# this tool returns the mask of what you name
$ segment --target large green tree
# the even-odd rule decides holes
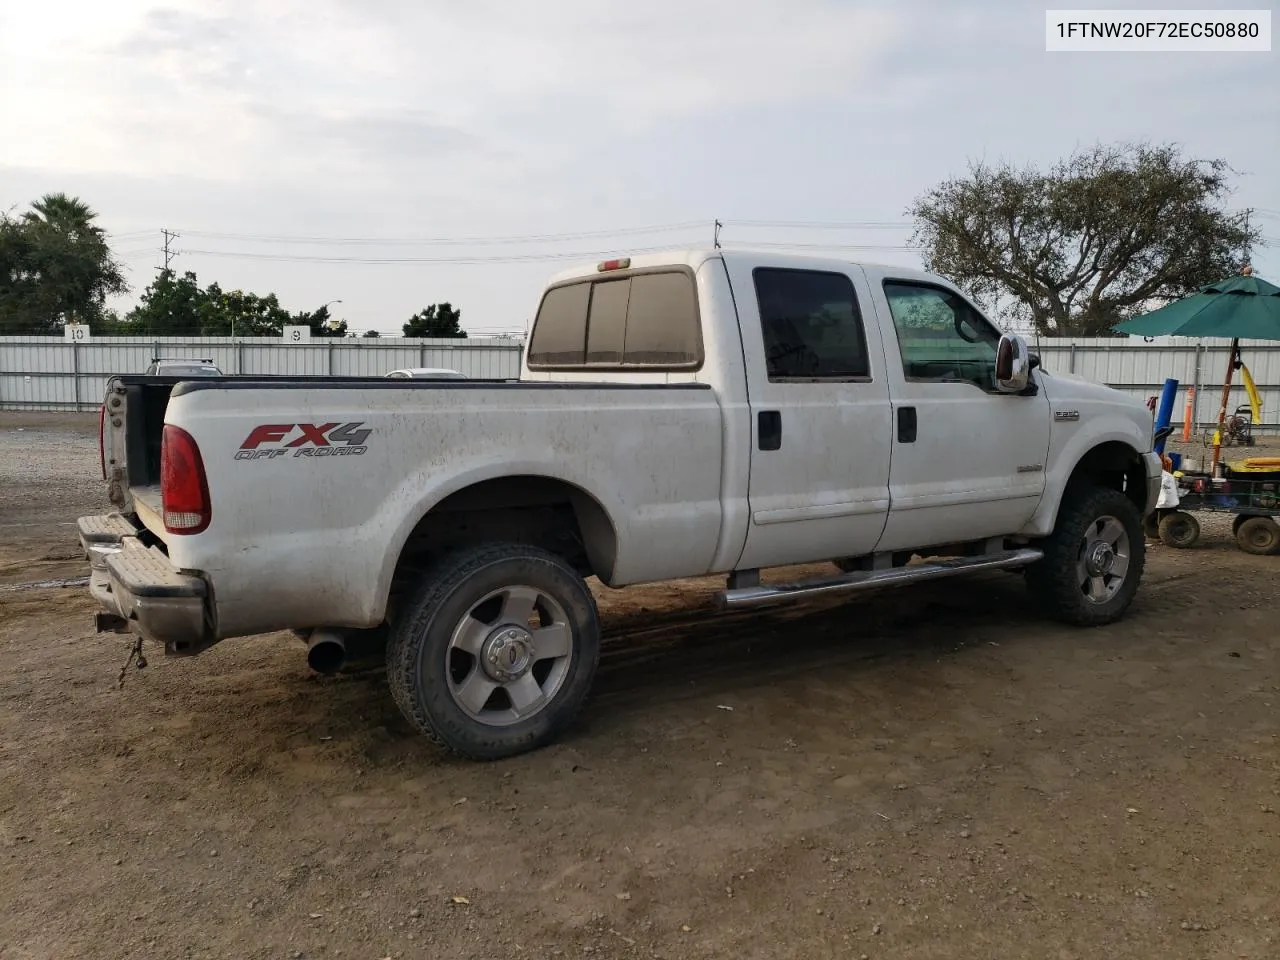
[[[1152,307],[1189,294],[1201,286],[1238,271],[1262,236],[1250,223],[1249,212],[1228,210],[1230,168],[1224,159],[1188,159],[1177,145],[1124,144],[1083,149],[1047,171],[977,162],[966,175],[945,181],[918,198],[908,212],[917,226],[913,240],[922,247],[926,267],[965,287],[991,308],[1003,308],[1044,335],[1109,335],[1113,324]]]
[[[432,304],[412,316],[403,326],[404,337],[427,338],[466,338],[467,334],[460,324],[461,313],[448,302]]]
[[[118,333],[135,335],[271,337],[281,336],[286,325],[309,326],[315,337],[341,337],[347,335],[346,321],[333,322],[327,304],[315,310],[291,313],[281,306],[275,294],[260,295],[239,290],[225,291],[216,282],[202,288],[195,273],[188,270],[180,276],[171,270],[162,270],[144,292],[139,303],[117,327]]]
[[[207,292],[199,286],[196,273],[188,271],[179,276],[174,271],[166,269],[161,271],[143,293],[137,306],[127,314],[120,324],[120,332],[133,335],[182,336],[200,335],[204,323],[210,312]]]
[[[65,323],[109,324],[113,316],[105,307],[107,297],[128,291],[121,267],[111,251],[104,231],[96,224],[97,214],[83,200],[60,193],[49,193],[31,205],[30,209],[17,217],[8,212],[0,213],[0,334],[57,334]]]

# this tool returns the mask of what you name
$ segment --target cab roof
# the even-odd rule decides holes
[[[552,276],[547,285],[598,276],[609,271],[603,265],[627,262],[626,268],[619,265],[613,269],[642,269],[666,266],[687,266],[695,271],[710,259],[722,259],[729,263],[735,260],[764,265],[783,265],[797,269],[832,270],[844,270],[851,266],[858,266],[873,274],[939,282],[944,279],[917,268],[838,258],[743,247],[719,248],[708,246],[639,253],[630,256],[620,255],[617,259],[578,264],[565,269]]]

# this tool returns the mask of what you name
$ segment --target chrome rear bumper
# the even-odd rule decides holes
[[[141,530],[128,519],[118,514],[84,517],[78,521],[80,541],[91,567],[89,591],[107,613],[120,618],[145,638],[162,644],[167,654],[186,655],[196,653],[210,645],[211,629],[206,615],[207,585],[200,577],[182,573],[174,569],[166,555],[158,548],[145,546],[138,536]],[[99,617],[99,631],[111,628]]]

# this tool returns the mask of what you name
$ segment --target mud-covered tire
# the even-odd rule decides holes
[[[500,543],[467,548],[441,559],[420,580],[393,625],[387,647],[387,675],[394,701],[411,725],[436,743],[469,760],[495,760],[534,750],[551,742],[573,722],[589,692],[599,662],[600,634],[595,599],[581,576],[559,556],[527,545]],[[555,624],[564,628],[556,635],[567,651],[552,668],[560,672],[554,692],[544,695],[535,713],[521,719],[512,696],[509,714],[500,725],[482,720],[491,698],[469,713],[456,674],[460,631],[489,636],[480,649],[493,651],[492,639],[507,620],[505,591],[535,592],[538,605],[525,623],[546,615],[544,607],[557,610]],[[492,625],[475,615],[495,595],[501,609]],[[525,672],[531,677],[542,661],[530,662]],[[477,653],[472,670],[482,671],[481,655]],[[490,683],[489,675],[477,673],[482,682]]]
[[[1259,556],[1268,556],[1280,553],[1280,527],[1273,518],[1262,516],[1255,516],[1242,519],[1235,531],[1237,545],[1242,551]]]
[[[1026,579],[1030,592],[1051,618],[1076,626],[1099,626],[1118,621],[1127,611],[1139,586],[1145,565],[1145,544],[1141,514],[1124,493],[1105,487],[1090,487],[1070,492],[1061,504],[1055,530],[1039,544],[1045,556],[1027,568]],[[1111,565],[1099,575],[1091,572],[1108,563],[1115,564],[1122,554],[1124,558],[1123,569]],[[1103,543],[1110,543],[1109,553],[1103,549]],[[1114,576],[1107,570],[1119,570]]]
[[[1184,511],[1173,511],[1162,516],[1159,525],[1160,540],[1167,546],[1177,549],[1188,549],[1197,543],[1201,534],[1200,524],[1192,514]]]

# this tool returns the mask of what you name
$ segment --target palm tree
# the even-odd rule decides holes
[[[31,223],[40,223],[56,230],[70,239],[94,237],[99,239],[104,233],[94,222],[98,215],[88,204],[76,197],[72,197],[62,192],[46,194],[31,205],[31,210],[24,214],[24,219]]]
[[[59,192],[43,195],[13,225],[6,260],[14,260],[9,271],[10,281],[3,295],[21,333],[56,333],[64,322],[97,322],[106,318],[105,305],[107,297],[125,292],[128,288],[120,265],[111,252],[104,232],[95,222],[97,213],[81,199]]]

